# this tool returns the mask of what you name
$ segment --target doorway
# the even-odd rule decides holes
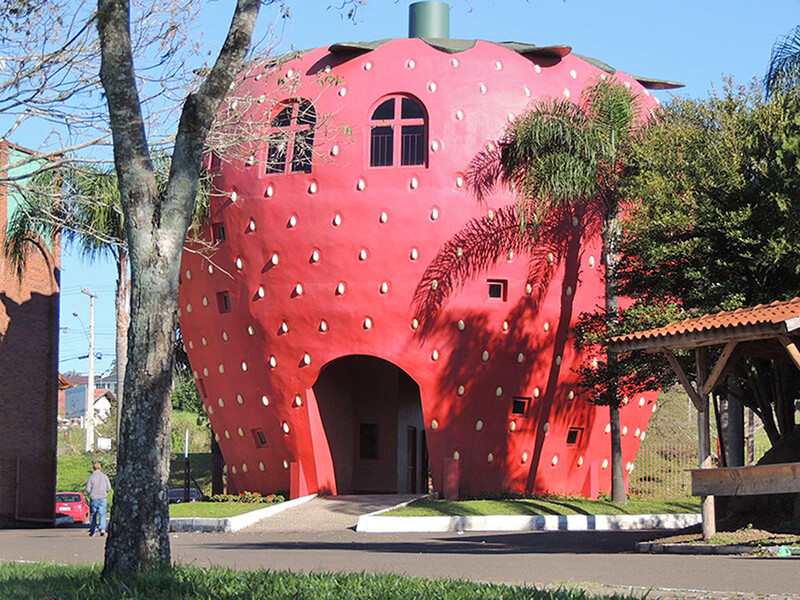
[[[313,388],[332,459],[337,492],[341,494],[396,493],[412,493],[423,489],[426,470],[424,446],[424,427],[419,387],[409,375],[392,363],[375,357],[355,354],[332,361],[323,368]]]

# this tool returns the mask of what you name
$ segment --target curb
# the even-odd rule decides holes
[[[701,523],[701,515],[692,513],[676,514],[612,515],[510,515],[419,517],[403,517],[381,516],[388,509],[360,516],[356,528],[356,532],[381,533],[415,533],[505,531],[601,531],[667,529],[681,529]]]
[[[312,494],[239,515],[225,518],[204,518],[198,517],[170,518],[169,532],[233,532],[249,526],[259,521],[309,501],[318,495]]]
[[[702,544],[683,544],[669,543],[647,542],[637,542],[636,546],[639,553],[652,553],[706,555],[733,555],[750,554],[756,550],[755,547],[742,545],[721,545],[717,546]]]
[[[730,545],[690,544],[647,542],[637,542],[637,550],[641,553],[659,553],[705,555],[738,555],[765,554],[779,557],[800,556],[800,547],[776,545],[766,546]]]

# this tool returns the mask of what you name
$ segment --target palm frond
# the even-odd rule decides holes
[[[51,222],[38,205],[23,201],[10,216],[6,228],[6,233],[3,245],[3,251],[20,279],[24,272],[31,244],[39,243],[40,239],[50,240],[54,238],[56,231]]]
[[[767,99],[778,93],[784,93],[800,87],[800,25],[795,28],[777,40],[773,46],[767,72],[764,81]]]
[[[453,293],[477,278],[502,260],[507,260],[510,252],[519,258],[528,257],[527,279],[531,286],[529,308],[535,311],[547,291],[556,266],[565,258],[569,244],[575,235],[590,237],[598,234],[600,221],[594,213],[594,203],[583,207],[573,207],[569,205],[556,205],[548,214],[541,213],[541,221],[525,230],[521,228],[517,207],[509,205],[488,216],[469,221],[460,231],[444,244],[426,269],[416,289],[413,301],[414,314],[420,325],[420,332],[423,337],[431,332],[437,318]],[[573,226],[573,218],[577,218],[585,227],[577,228]]]
[[[487,270],[512,251],[518,253],[527,246],[526,240],[521,233],[516,208],[511,205],[502,208],[491,214],[478,219],[473,219],[443,245],[435,257],[427,267],[417,287],[414,297],[415,316],[419,321],[424,335],[451,295],[478,274]]]
[[[543,101],[510,124],[502,143],[501,160],[504,179],[518,194],[523,222],[535,221],[534,217],[543,205],[575,203],[597,194],[597,171],[598,159],[596,145],[590,136],[591,129],[585,111],[579,106],[565,100]]]

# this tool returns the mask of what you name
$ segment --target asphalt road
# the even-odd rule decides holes
[[[774,597],[800,599],[800,558],[761,558],[714,556],[651,555],[634,553],[635,542],[653,536],[647,532],[560,532],[432,534],[364,534],[342,527],[356,520],[355,510],[340,503],[337,520],[323,517],[333,506],[317,499],[300,510],[282,516],[284,531],[276,531],[278,520],[240,532],[223,534],[179,533],[170,535],[174,561],[198,566],[223,565],[237,568],[327,572],[336,571],[388,572],[430,577],[464,578],[469,580],[544,585],[583,584],[592,591],[644,591],[655,588],[648,597],[737,598]],[[102,562],[105,538],[89,538],[84,528],[46,530],[0,530],[0,561]],[[316,511],[317,524],[327,522],[329,526],[304,527]]]

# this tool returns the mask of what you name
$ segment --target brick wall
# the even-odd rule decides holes
[[[20,520],[52,520],[54,513],[54,500],[56,471],[57,395],[60,253],[59,240],[54,240],[51,253],[46,244],[31,244],[26,269],[21,280],[2,252],[8,213],[8,189],[1,179],[7,175],[9,144],[0,140],[0,524],[9,524],[17,514]]]

